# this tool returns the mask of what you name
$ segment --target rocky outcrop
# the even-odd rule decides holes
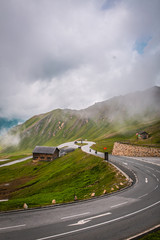
[[[112,155],[124,156],[139,157],[160,157],[160,148],[146,147],[139,146],[127,144],[116,142],[115,141],[112,153]]]

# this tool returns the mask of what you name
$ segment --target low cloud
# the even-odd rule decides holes
[[[93,103],[107,99],[116,95],[125,94],[132,91],[141,90],[156,85],[160,85],[160,70],[159,66],[160,58],[160,49],[159,47],[160,35],[159,25],[160,19],[159,11],[160,7],[160,2],[156,0],[137,0],[133,1],[123,0],[118,1],[102,0],[76,0],[57,0],[53,1],[49,0],[44,1],[24,0],[0,1],[0,50],[1,54],[0,63],[0,117],[14,117],[22,119],[27,119],[33,115],[49,111],[58,108],[70,108],[78,109],[85,108]]]
[[[4,147],[17,146],[20,142],[20,135],[18,133],[14,134],[10,132],[5,129],[3,129],[2,131],[1,129],[0,139],[0,143],[1,147],[6,148]]]

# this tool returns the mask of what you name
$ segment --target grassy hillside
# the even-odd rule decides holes
[[[91,193],[95,193],[96,196],[102,195],[104,190],[107,190],[107,193],[117,190],[127,185],[126,179],[112,166],[108,163],[105,162],[100,158],[83,153],[79,148],[77,150],[53,161],[54,162],[40,162],[36,164],[30,160],[8,167],[0,168],[0,199],[9,198],[9,202],[0,202],[0,211],[5,210],[22,208],[25,201],[29,207],[33,207],[51,204],[52,200],[55,199],[57,203],[61,203],[74,201],[74,195],[76,195],[78,199],[86,199],[91,198]]]
[[[16,152],[20,154],[24,151],[26,153],[32,152],[33,148],[37,145],[56,146],[60,144],[65,142],[70,141],[81,138],[91,140],[96,138],[104,134],[104,128],[109,134],[112,130],[108,129],[109,123],[104,122],[100,122],[96,123],[94,120],[86,118],[81,117],[76,111],[64,110],[55,110],[51,112],[43,115],[33,117],[20,126],[16,127],[9,133],[13,135],[19,134],[20,140],[19,145],[7,147],[3,153],[9,153]]]
[[[102,152],[107,151],[110,153],[112,152],[113,146],[115,141],[123,142],[131,144],[140,145],[146,147],[144,146],[160,147],[160,121],[152,121],[154,122],[145,123],[141,123],[120,128],[116,133],[111,135],[112,136],[102,136],[96,139],[96,146],[95,144],[92,148],[98,151]],[[143,140],[137,139],[136,133],[140,131],[147,131],[145,132],[149,133],[149,138]],[[107,147],[107,150],[104,150],[104,147]]]
[[[9,134],[13,139],[17,138],[20,143],[3,146],[4,139],[0,139],[0,145],[3,147],[1,155],[14,152],[19,154],[26,153],[24,154],[31,153],[36,145],[56,146],[62,143],[79,139],[86,139],[95,141],[100,145],[108,145],[110,152],[113,145],[113,141],[130,141],[137,144],[143,144],[145,142],[136,141],[135,133],[141,130],[149,132],[150,138],[144,144],[154,144],[159,145],[160,143],[160,104],[159,106],[160,98],[160,87],[156,87],[145,91],[130,94],[123,96],[115,97],[111,99],[94,105],[86,109],[77,111],[75,110],[65,110],[59,109],[51,111],[51,112],[35,116],[30,119],[23,124],[12,129]]]
[[[17,148],[9,147],[6,151],[1,153],[1,156],[9,157],[11,155],[17,155],[31,153],[34,147],[34,146],[38,145],[55,146],[61,143],[77,139],[84,139],[93,140],[96,142],[96,146],[93,147],[93,149],[103,152],[105,150],[102,148],[107,147],[107,152],[111,153],[115,141],[126,142],[133,144],[139,144],[137,145],[147,146],[147,145],[155,147],[160,147],[160,121],[155,120],[153,121],[144,123],[134,122],[120,124],[116,124],[96,123],[90,120],[88,122],[82,123],[82,120],[74,119],[69,129],[68,123],[64,124],[62,128],[58,128],[56,135],[49,138],[47,133],[42,137],[40,132],[37,132],[37,135],[35,137],[31,137],[32,135],[34,136],[37,123],[31,130],[31,134],[23,138],[21,142]],[[137,140],[136,133],[143,130],[149,133],[149,138],[145,140]],[[65,131],[69,131],[66,137],[62,136]],[[58,121],[58,125],[61,125],[63,121]],[[49,131],[55,131],[51,127]]]

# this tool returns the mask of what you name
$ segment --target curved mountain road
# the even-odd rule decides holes
[[[18,211],[0,214],[0,239],[3,240],[11,239],[36,240],[59,239],[75,240],[76,239],[90,239],[94,240],[109,239],[113,240],[128,239],[132,236],[160,224],[160,166],[149,162],[140,161],[140,159],[134,159],[125,157],[109,156],[109,161],[127,173],[129,176],[134,178],[135,184],[124,190],[110,195],[92,199],[92,200],[76,202],[72,204],[61,205],[38,209],[30,210]],[[83,145],[82,150],[91,154],[95,154],[95,151],[89,150],[93,142],[85,142],[89,144],[84,146]],[[69,145],[69,147],[77,147],[72,141]],[[97,153],[96,155],[103,157],[103,153]]]

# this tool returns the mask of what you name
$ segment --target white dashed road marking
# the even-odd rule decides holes
[[[12,229],[13,228],[18,228],[26,226],[26,224],[22,224],[22,225],[11,226],[5,227],[0,228],[0,230]]]
[[[61,218],[62,220],[65,219],[73,218],[79,216],[86,215],[90,213],[91,212],[85,212],[87,213],[82,213],[80,214],[68,216]]]

